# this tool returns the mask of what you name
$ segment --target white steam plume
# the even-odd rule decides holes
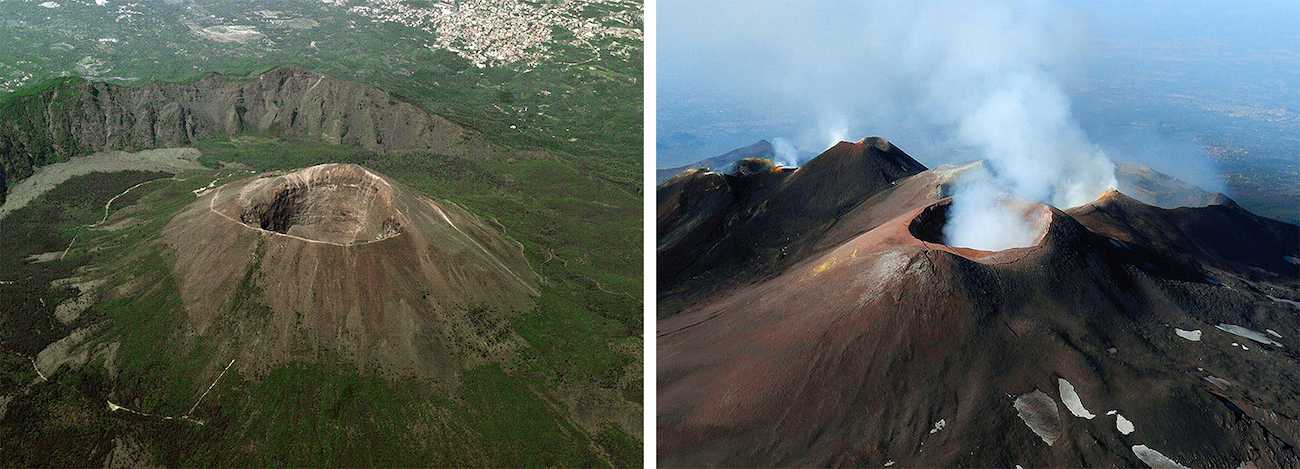
[[[1037,233],[1014,232],[1030,225],[1028,221],[1014,222],[1020,212],[997,200],[1010,197],[1043,202],[1064,208],[1086,203],[1116,184],[1113,163],[1096,147],[1089,143],[1069,113],[1068,99],[1055,82],[1041,72],[1004,77],[999,85],[991,89],[978,104],[960,119],[957,136],[961,142],[976,147],[988,165],[990,171],[963,174],[963,181],[952,190],[954,200],[949,220],[944,229],[945,242],[951,245],[986,250],[997,250],[1032,245]],[[980,181],[965,181],[968,176]]]
[[[791,167],[799,165],[798,149],[789,141],[783,138],[776,137],[769,140],[773,148],[774,160],[779,165]]]
[[[835,125],[827,127],[826,132],[826,141],[822,148],[829,148],[842,141],[847,141],[852,140],[849,136],[849,129],[843,125]]]
[[[808,148],[869,135],[885,135],[929,162],[976,158],[988,161],[983,180],[956,185],[946,237],[949,244],[988,250],[1024,245],[1029,237],[1007,232],[1018,225],[1004,223],[1011,215],[998,201],[1006,197],[1049,203],[1064,208],[1088,201],[1115,184],[1113,166],[1105,154],[1092,144],[1076,122],[1060,80],[1073,76],[1073,62],[1089,52],[1083,46],[1082,16],[1050,0],[896,0],[771,2],[666,0],[660,3],[660,24],[682,24],[680,29],[660,34],[660,53],[679,49],[685,57],[660,66],[660,72],[692,76],[691,85],[738,95],[776,115],[789,115],[818,128],[803,130],[796,142]],[[953,152],[926,154],[936,148],[953,148]]]
[[[967,172],[952,192],[954,200],[944,233],[947,244],[986,250],[998,250],[1033,244],[1038,235],[1032,221],[1022,220],[1022,210],[1004,203],[1011,198],[1049,203],[1064,208],[1088,202],[1115,184],[1113,163],[1094,145],[1089,142],[1071,114],[1070,101],[1055,76],[1069,40],[1053,29],[1065,16],[1046,2],[1012,0],[971,5],[942,1],[920,2],[906,28],[903,42],[905,69],[921,86],[919,97],[936,122],[954,130],[957,143],[972,148],[987,164],[987,171]]]
[[[948,211],[948,219],[944,227],[944,242],[950,245],[988,250],[995,250],[1021,246],[1030,246],[1037,241],[1046,220],[1025,217],[1024,202],[1013,199],[982,164],[965,171],[955,185],[953,192],[959,194],[954,200]]]

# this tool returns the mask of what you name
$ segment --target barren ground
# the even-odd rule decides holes
[[[14,185],[0,210],[0,220],[9,213],[23,207],[39,196],[72,177],[97,172],[110,172],[132,170],[161,171],[177,172],[203,168],[196,162],[201,153],[195,148],[166,148],[136,152],[109,151],[97,153],[42,167],[32,176]]]

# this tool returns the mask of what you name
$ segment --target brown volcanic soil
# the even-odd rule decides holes
[[[467,362],[488,359],[504,344],[481,326],[531,306],[537,281],[519,247],[500,232],[452,203],[433,201],[361,166],[330,164],[278,175],[262,175],[228,183],[207,191],[168,224],[163,238],[176,257],[174,268],[192,331],[234,350],[223,354],[261,371],[295,357],[335,356],[366,368],[452,381]]]
[[[735,175],[696,170],[683,172],[659,187],[658,193],[657,232],[658,278],[661,301],[660,316],[673,314],[683,301],[721,287],[742,283],[766,275],[792,258],[799,258],[815,244],[820,234],[831,228],[835,219],[858,206],[868,196],[892,188],[895,182],[925,170],[924,166],[883,138],[871,137],[854,143],[839,142],[798,170]]]
[[[1164,246],[1143,244],[1139,229],[1041,205],[1030,210],[1046,223],[1036,246],[989,253],[936,244],[935,230],[945,221],[948,199],[942,199],[944,174],[927,170],[866,197],[805,243],[805,253],[742,285],[665,295],[683,305],[681,312],[658,320],[658,455],[663,467],[842,466],[945,467],[1144,467],[1133,447],[1143,445],[1189,467],[1234,467],[1251,460],[1259,467],[1300,466],[1300,309],[1266,297],[1300,298],[1300,278],[1275,276],[1261,280],[1248,272],[1220,269],[1195,256],[1170,256]],[[1147,207],[1151,212],[1133,216],[1168,234],[1191,212]],[[1239,232],[1262,251],[1295,252],[1299,245],[1244,229]],[[1234,207],[1214,206],[1230,215],[1209,218],[1236,228],[1271,223]],[[1216,329],[1220,323],[1279,333],[1266,336],[1282,345],[1265,345]],[[1093,418],[1076,417],[1065,405],[1059,379],[1068,380]],[[1022,418],[1015,401],[1021,396],[1028,419],[1056,438],[1050,446]],[[1110,409],[1133,423],[1135,432],[1122,434]],[[1174,329],[1202,331],[1199,342],[1180,338]],[[1233,252],[1217,253],[1232,263],[1250,264]],[[754,195],[732,192],[737,200]]]

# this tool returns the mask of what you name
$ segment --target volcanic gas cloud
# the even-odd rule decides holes
[[[952,188],[954,203],[944,234],[949,245],[986,250],[999,250],[1030,245],[1035,239],[1034,221],[1025,219],[1012,200],[1038,201],[1065,209],[1088,202],[1115,184],[1114,167],[1108,157],[1088,139],[1071,114],[1070,100],[1057,79],[1063,57],[1071,55],[1070,40],[1056,25],[1066,14],[1042,6],[1023,8],[1014,2],[970,8],[941,8],[945,2],[924,2],[911,12],[908,30],[927,30],[927,35],[909,35],[901,49],[916,57],[906,69],[920,84],[925,110],[942,123],[949,125],[958,144],[972,148],[987,162],[979,171],[966,171]]]

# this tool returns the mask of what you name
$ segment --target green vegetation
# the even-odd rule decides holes
[[[221,414],[209,420],[205,437],[216,438],[205,451],[188,451],[173,463],[185,466],[279,466],[302,467],[342,466],[539,467],[601,465],[589,448],[572,444],[580,436],[522,383],[493,366],[467,371],[462,396],[439,395],[416,386],[390,384],[381,379],[314,364],[298,364],[274,370],[269,376],[255,383],[233,376],[210,397],[222,399]]]
[[[59,124],[50,121],[57,115],[56,109],[76,104],[79,79],[69,78],[59,78],[42,82],[6,96],[0,95],[0,116],[5,116],[0,122],[0,183],[0,203],[4,202],[7,183],[30,176],[38,167],[65,160],[80,153],[81,145],[70,132],[58,141],[51,141],[48,129]],[[51,99],[44,99],[48,95]]]
[[[30,98],[42,95],[48,92],[67,91],[75,89],[75,85],[85,81],[78,77],[60,77],[37,82],[31,85],[19,88],[10,93],[0,95],[0,112],[14,112],[16,108],[30,102]]]
[[[14,396],[0,425],[0,466],[99,466],[115,444],[133,443],[160,460],[133,462],[188,466],[638,466],[641,443],[617,424],[638,407],[586,409],[607,419],[580,422],[572,396],[604,392],[630,403],[640,403],[642,70],[639,42],[624,54],[611,53],[614,39],[592,40],[602,53],[565,44],[574,33],[556,28],[551,58],[540,63],[480,68],[448,50],[420,47],[437,33],[368,20],[316,3],[276,4],[279,18],[310,18],[316,25],[297,29],[257,17],[267,6],[254,0],[149,4],[145,13],[119,19],[117,9],[65,1],[56,12],[14,1],[0,5],[0,144],[19,157],[1,167],[11,181],[31,174],[35,168],[83,153],[79,142],[44,142],[45,115],[34,97],[60,90],[61,102],[71,102],[81,74],[132,87],[155,81],[187,82],[212,72],[246,77],[278,66],[293,66],[372,85],[483,134],[514,156],[479,161],[426,154],[377,155],[352,148],[257,135],[201,142],[205,171],[178,176],[189,179],[146,185],[117,200],[112,207],[139,222],[113,231],[84,229],[101,218],[106,200],[140,181],[165,175],[129,172],[73,178],[4,219],[0,275],[0,311],[0,395]],[[294,363],[254,379],[235,368],[220,380],[194,413],[205,426],[107,411],[107,395],[132,399],[118,404],[166,416],[183,414],[210,381],[222,347],[181,334],[186,318],[171,272],[172,255],[159,245],[162,228],[225,163],[241,164],[258,171],[298,168],[328,161],[364,164],[432,197],[450,200],[500,225],[510,237],[521,242],[532,267],[543,279],[535,310],[500,320],[499,339],[520,342],[508,355],[463,373],[454,389],[385,378],[332,358]],[[100,345],[118,344],[115,371],[97,363],[59,371],[52,382],[34,382],[30,357],[80,326],[107,324],[94,340]],[[49,286],[85,268],[110,275],[112,286],[132,282],[145,287],[92,306],[71,326],[54,319],[55,306],[78,293],[75,288]],[[256,327],[258,281],[248,278],[239,300],[227,305],[216,327]],[[210,41],[190,28],[215,24],[255,24],[264,39],[248,43]],[[599,19],[639,3],[586,6],[581,14]],[[68,249],[67,258],[44,263],[27,263],[27,256]]]
[[[170,174],[128,171],[113,173],[94,173],[74,178],[45,194],[23,209],[7,215],[3,220],[3,247],[0,251],[0,281],[13,283],[0,285],[0,334],[0,351],[27,357],[33,356],[47,344],[67,334],[65,327],[53,318],[55,305],[76,294],[75,289],[48,287],[52,281],[73,276],[77,266],[86,261],[70,251],[70,257],[39,263],[29,262],[28,257],[36,254],[66,251],[76,237],[83,242],[84,226],[98,221],[103,215],[102,206],[114,195],[140,182],[166,176]]]
[[[617,184],[580,171],[562,158],[474,161],[424,154],[378,155],[347,147],[251,135],[203,142],[201,163],[213,169],[142,187],[115,201],[113,212],[128,210],[138,223],[114,231],[84,230],[103,216],[103,202],[139,181],[166,176],[158,173],[95,174],[72,179],[5,219],[20,247],[4,260],[17,269],[38,269],[51,264],[26,264],[25,255],[64,248],[74,235],[80,239],[62,267],[25,286],[33,297],[51,294],[43,286],[85,264],[113,272],[112,285],[133,281],[147,286],[129,297],[116,297],[93,307],[77,323],[83,325],[105,320],[108,327],[97,342],[118,342],[115,380],[101,365],[61,371],[55,383],[40,383],[15,400],[0,432],[14,432],[22,421],[37,424],[38,432],[0,434],[34,451],[57,449],[70,431],[99,442],[129,433],[169,465],[214,466],[446,465],[508,467],[638,465],[640,443],[609,422],[593,432],[579,427],[563,403],[568,394],[594,384],[632,402],[640,402],[639,358],[618,345],[640,339],[639,239],[637,195],[622,191]],[[525,343],[503,362],[465,371],[459,387],[450,391],[413,382],[392,381],[359,371],[339,358],[293,363],[257,380],[233,370],[222,379],[195,414],[206,426],[107,412],[103,403],[111,387],[115,396],[134,396],[125,406],[160,415],[182,416],[214,374],[215,346],[178,334],[186,318],[170,268],[170,252],[154,248],[164,226],[224,164],[240,164],[260,171],[297,168],[327,162],[352,162],[366,165],[434,197],[450,199],[500,223],[509,235],[522,242],[533,267],[546,279],[535,310],[515,317],[512,327]],[[28,383],[33,374],[25,359],[70,330],[51,318],[56,301],[37,311],[3,317],[42,317],[49,332],[23,350],[7,351],[0,382]],[[250,328],[265,306],[254,300],[258,283],[247,278],[227,317]],[[83,423],[55,429],[37,421],[55,412],[78,411]],[[6,323],[4,338],[15,337],[32,326]],[[66,389],[72,379],[100,384]],[[30,452],[14,461],[38,461]]]
[[[634,358],[613,351],[612,343],[623,337],[638,337],[642,326],[638,294],[640,286],[640,227],[627,221],[640,219],[637,196],[619,190],[616,185],[587,174],[560,159],[473,161],[427,154],[378,155],[312,142],[279,140],[262,137],[242,137],[234,141],[210,141],[200,145],[204,162],[228,161],[246,165],[260,171],[301,167],[328,162],[350,162],[363,164],[427,194],[462,204],[479,214],[501,222],[508,234],[523,243],[532,266],[547,280],[536,312],[517,318],[515,328],[531,345],[544,366],[536,370],[562,382],[599,382],[612,385]]]
[[[29,5],[2,5],[0,10],[15,21],[0,28],[0,40],[9,45],[0,49],[0,83],[30,72],[29,85],[69,74],[80,75],[93,70],[80,64],[88,59],[103,62],[100,78],[124,85],[138,85],[154,81],[186,82],[211,72],[242,76],[285,65],[298,66],[340,78],[372,84],[430,110],[481,131],[501,144],[517,148],[540,148],[582,157],[607,177],[634,186],[640,179],[642,144],[642,77],[641,44],[621,41],[632,48],[626,55],[612,55],[613,38],[592,41],[601,53],[563,43],[573,33],[556,29],[551,47],[552,58],[539,64],[478,68],[450,51],[420,47],[436,34],[348,15],[346,9],[326,8],[317,3],[275,5],[282,17],[310,18],[320,24],[307,29],[268,25],[255,13],[266,8],[262,2],[243,0],[233,2],[204,1],[173,4],[149,4],[147,14],[120,21],[105,8],[68,3],[56,13]],[[236,24],[263,24],[264,42],[217,43],[196,35],[187,22],[210,23],[215,18]],[[582,14],[596,18],[616,9],[640,8],[638,3],[587,6]]]

